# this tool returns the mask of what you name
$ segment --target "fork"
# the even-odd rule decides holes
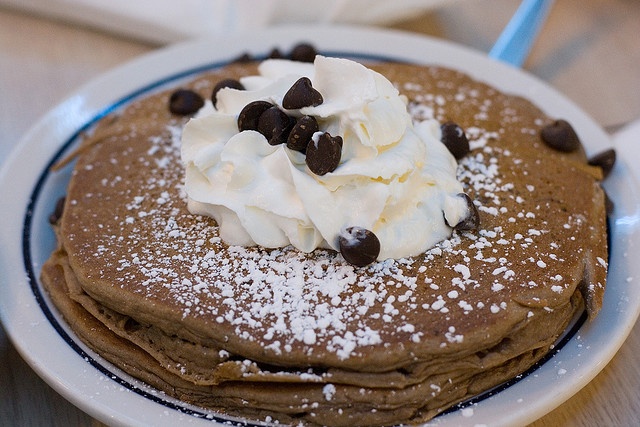
[[[523,0],[511,19],[506,26],[500,35],[489,53],[489,57],[508,63],[517,67],[521,67],[528,54],[555,0]]]

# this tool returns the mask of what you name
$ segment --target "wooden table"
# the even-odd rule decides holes
[[[640,2],[631,0],[558,0],[547,23],[524,68],[551,84],[578,104],[602,125],[611,125],[640,118],[640,45],[637,38],[640,33]],[[119,64],[158,47],[146,43],[0,8],[0,159],[4,159],[11,148],[38,118],[84,82]],[[532,425],[623,426],[639,425],[640,412],[640,325],[636,325],[628,339],[610,364],[587,386],[568,401]],[[0,425],[39,426],[87,426],[100,424],[62,398],[40,379],[21,358],[4,332],[0,328]],[[456,1],[428,13],[394,25],[394,27],[447,39],[485,51],[489,49],[519,3],[515,0]]]

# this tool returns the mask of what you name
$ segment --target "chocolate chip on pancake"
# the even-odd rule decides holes
[[[615,204],[606,191],[604,192],[605,200],[605,207],[607,215],[611,215],[613,212],[615,208]]]
[[[571,152],[577,150],[581,145],[579,138],[570,123],[563,119],[559,119],[541,129],[540,135],[542,140],[550,147],[562,152]]]
[[[64,208],[66,198],[62,197],[57,200],[54,210],[50,215],[49,218],[49,223],[53,225],[57,223],[62,216]]]
[[[279,48],[273,48],[269,54],[268,57],[270,59],[281,59],[285,58],[285,56],[281,51]]]
[[[457,124],[451,121],[447,121],[441,125],[441,140],[457,161],[469,153],[470,148],[468,139],[463,129]]]
[[[215,85],[212,91],[211,100],[215,108],[217,101],[217,95],[220,90],[224,88],[231,88],[239,90],[245,90],[244,86],[236,79],[226,79],[222,80]]]
[[[351,264],[361,267],[368,265],[375,261],[380,252],[380,242],[376,235],[371,231],[361,227],[348,227],[339,237],[339,241],[340,251],[345,260]]]
[[[312,138],[314,133],[318,132],[319,128],[317,120],[311,116],[305,115],[298,119],[292,129],[287,140],[287,147],[293,150],[305,152],[308,145]]]
[[[249,63],[255,60],[255,58],[250,53],[246,52],[244,52],[230,61],[231,64],[244,64]]]
[[[192,90],[184,89],[179,89],[172,93],[169,100],[169,109],[173,114],[180,115],[190,115],[198,111],[204,104],[204,99],[199,94]]]
[[[289,59],[300,62],[313,62],[317,54],[316,48],[312,44],[306,43],[300,43],[295,45],[289,54]]]
[[[311,106],[317,106],[323,103],[323,97],[318,91],[313,88],[311,80],[307,77],[302,77],[294,83],[284,96],[282,102],[282,107],[288,110],[299,109]]]
[[[278,145],[286,142],[290,131],[296,120],[290,117],[276,106],[272,106],[263,112],[258,119],[258,132],[265,136],[270,145]]]
[[[602,169],[603,178],[605,178],[609,175],[615,164],[616,158],[616,151],[613,149],[608,149],[593,156],[588,160],[588,164],[592,166],[596,166]]]
[[[480,216],[477,208],[470,197],[465,193],[460,193],[459,196],[465,199],[467,207],[467,215],[458,222],[453,228],[460,231],[466,231],[477,230],[480,225]]]
[[[272,103],[265,101],[253,101],[245,106],[240,112],[237,121],[239,131],[252,130],[258,131],[259,120],[262,114],[274,105]]]
[[[342,144],[342,137],[338,136],[331,136],[329,133],[325,132],[317,137],[317,140],[311,140],[308,144],[306,150],[306,163],[310,170],[315,174],[321,176],[334,171],[338,166],[341,160]]]

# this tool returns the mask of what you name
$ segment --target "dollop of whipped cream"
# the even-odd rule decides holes
[[[338,237],[347,227],[356,226],[371,230],[379,238],[381,249],[377,260],[406,258],[420,254],[451,235],[452,227],[467,215],[467,204],[458,194],[464,190],[456,178],[456,161],[440,140],[440,127],[438,121],[430,120],[413,123],[407,111],[407,101],[390,82],[380,74],[350,60],[317,56],[313,64],[276,59],[266,60],[259,65],[259,75],[240,79],[246,90],[226,88],[218,92],[216,107],[209,102],[185,126],[182,137],[182,160],[186,169],[185,187],[190,212],[213,217],[220,227],[220,237],[229,245],[276,247],[291,245],[305,253],[321,247],[339,250]],[[314,175],[306,166],[304,154],[287,148],[286,144],[271,146],[262,134],[251,130],[239,132],[237,122],[240,111],[251,101],[265,100],[281,107],[284,95],[298,79],[307,76],[325,100],[321,105],[283,111],[292,116],[311,115],[318,120],[320,131],[343,137],[342,157],[337,169],[322,176]]]

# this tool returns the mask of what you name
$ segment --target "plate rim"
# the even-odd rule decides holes
[[[65,125],[78,129],[77,124],[83,122],[89,126],[88,118],[100,118],[112,107],[106,108],[103,99],[97,100],[88,95],[109,87],[115,96],[107,105],[112,106],[126,94],[132,95],[132,89],[144,87],[145,67],[162,67],[162,74],[171,75],[170,69],[189,69],[212,62],[212,57],[203,57],[203,50],[214,57],[225,53],[220,49],[206,50],[214,43],[237,47],[244,46],[246,51],[265,53],[276,45],[297,43],[306,39],[313,42],[321,51],[336,50],[339,38],[349,38],[349,43],[342,43],[343,51],[353,51],[374,56],[393,56],[379,52],[400,43],[416,48],[430,48],[437,56],[446,51],[450,56],[429,61],[418,52],[405,53],[394,55],[399,59],[420,61],[426,63],[456,67],[461,59],[474,61],[486,70],[514,79],[504,81],[506,88],[498,86],[500,90],[532,98],[550,96],[559,103],[542,107],[550,116],[560,111],[571,111],[571,116],[580,118],[582,132],[593,142],[596,138],[608,142],[608,136],[578,106],[541,80],[513,67],[488,59],[484,53],[446,41],[412,33],[376,28],[345,26],[283,26],[259,31],[253,34],[210,37],[184,42],[157,50],[134,59],[100,75],[86,83],[43,116],[25,135],[11,152],[0,170],[0,183],[8,182],[11,173],[15,173],[26,149],[65,114],[77,114],[73,122]],[[116,419],[104,403],[84,400],[69,386],[69,379],[64,377],[64,372],[53,372],[38,359],[33,357],[33,343],[16,333],[25,325],[17,325],[18,320],[6,313],[16,313],[5,302],[5,298],[0,298],[0,317],[8,335],[22,356],[45,381],[76,406],[95,417],[109,423],[135,424],[139,422],[132,414]],[[532,421],[558,406],[590,381],[614,355],[634,325],[640,311],[638,307],[628,316],[622,332],[617,333],[615,346],[602,354],[603,364],[575,383],[570,392],[565,391],[554,397],[555,401],[530,405],[539,410],[534,415],[530,409],[503,419],[503,425]],[[449,422],[444,418],[476,423],[479,419],[454,413],[434,419],[436,424]],[[20,281],[20,277],[0,278],[0,294],[13,296],[7,289],[14,280]],[[15,254],[5,254],[4,249],[0,258],[0,267],[10,267]],[[33,191],[33,177],[23,170],[20,178],[29,178],[27,188]],[[167,65],[167,60],[179,58],[191,65]],[[0,226],[0,236],[15,239],[6,226]],[[19,195],[5,186],[0,186],[0,195]],[[497,85],[492,80],[465,70],[470,76]],[[17,214],[5,205],[1,209],[4,217]],[[243,52],[235,51],[217,60],[231,59]],[[173,422],[170,416],[161,416],[159,422]],[[59,141],[64,131],[58,131],[52,139]],[[371,43],[372,40],[384,41],[385,49],[381,49],[381,43]],[[481,408],[475,407],[474,413],[481,412]],[[34,172],[38,176],[43,172],[39,169]],[[618,180],[623,172],[618,168]],[[46,149],[52,151],[51,143]],[[22,210],[20,215],[24,215],[25,205]],[[354,49],[361,45],[364,49]],[[134,73],[135,79],[129,79]]]

